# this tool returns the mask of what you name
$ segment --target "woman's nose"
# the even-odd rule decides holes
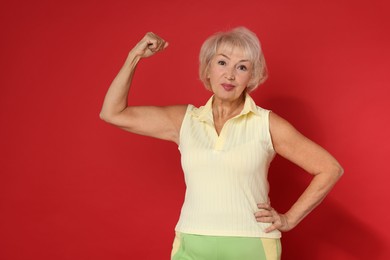
[[[235,76],[234,69],[227,69],[226,74],[226,78],[229,80],[234,80],[235,78]]]

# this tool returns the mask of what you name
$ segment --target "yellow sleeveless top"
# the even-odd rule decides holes
[[[179,147],[186,185],[185,200],[181,212],[180,218],[176,226],[175,230],[183,233],[218,236],[234,236],[280,238],[281,234],[278,230],[267,234],[263,231],[271,224],[255,222],[254,212],[258,211],[257,203],[269,202],[268,194],[269,186],[267,178],[269,166],[275,155],[269,130],[269,110],[258,107],[247,93],[243,109],[240,114],[227,121],[218,136],[214,126],[212,111],[212,96],[205,106],[197,108],[192,105],[188,106],[180,131],[180,142]]]

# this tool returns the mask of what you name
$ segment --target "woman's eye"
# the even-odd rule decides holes
[[[219,63],[217,64],[222,65],[226,65],[226,62],[221,60],[217,62]]]
[[[243,65],[241,65],[237,68],[240,70],[245,71],[247,70],[247,67]]]

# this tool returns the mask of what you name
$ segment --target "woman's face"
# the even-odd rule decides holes
[[[244,54],[243,50],[237,47],[232,47],[228,45],[222,45],[217,50],[217,52],[210,62],[207,76],[210,82],[211,88],[217,98],[226,101],[233,101],[241,97],[251,79],[252,73],[252,64]]]

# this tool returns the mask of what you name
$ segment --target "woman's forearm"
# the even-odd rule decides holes
[[[118,114],[124,110],[127,106],[127,103],[129,90],[136,67],[140,59],[140,56],[136,55],[132,52],[130,52],[124,64],[117,75],[112,82],[106,94],[100,114],[100,117],[104,120],[109,120],[109,118]]]
[[[330,191],[343,173],[343,169],[334,157],[323,148],[307,138],[297,131],[292,125],[282,118],[272,112],[270,115],[270,128],[275,151],[280,155],[292,162],[314,176],[311,182],[302,194],[290,209],[284,214],[280,214],[276,211],[267,203],[262,203],[257,206],[264,211],[256,212],[255,215],[258,222],[273,223],[266,231],[269,232],[277,229],[281,231],[286,231],[290,230],[300,223],[326,196]]]
[[[299,224],[314,208],[318,206],[330,191],[336,183],[343,173],[343,169],[338,165],[334,165],[334,167],[325,172],[315,175],[309,185],[299,198],[294,204],[285,214],[287,221],[289,227],[292,228]]]
[[[266,222],[271,223],[271,226],[266,229],[265,232],[270,232],[277,229],[281,231],[289,231],[298,225],[315,207],[319,205],[329,192],[344,172],[341,166],[336,163],[333,167],[329,168],[321,173],[315,174],[310,184],[290,209],[284,214],[280,214],[267,203],[262,203],[258,204],[258,208],[262,211],[255,212],[255,216],[258,222]]]

